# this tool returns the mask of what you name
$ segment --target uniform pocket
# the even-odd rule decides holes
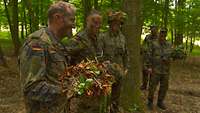
[[[36,85],[29,90],[25,95],[29,100],[33,101],[37,101],[43,103],[49,103],[55,101],[57,97],[61,94],[61,88],[54,85],[48,83],[44,81],[42,82],[41,82]]]
[[[50,61],[51,70],[49,71],[52,71],[56,73],[62,73],[66,67],[67,65],[66,61],[64,56],[62,56],[57,53],[51,53],[50,56],[51,57],[49,63]]]

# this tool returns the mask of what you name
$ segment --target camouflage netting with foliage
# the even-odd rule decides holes
[[[172,57],[174,60],[179,59],[185,59],[187,56],[186,51],[185,53],[184,48],[181,44],[180,46],[176,47],[172,53]]]
[[[61,76],[60,79],[63,90],[63,91],[69,98],[75,96],[99,96],[105,96],[110,95],[110,94],[112,90],[112,85],[115,81],[115,78],[113,74],[113,71],[110,71],[111,68],[119,71],[122,69],[119,65],[115,64],[111,64],[110,62],[106,62],[100,63],[97,61],[92,61],[88,60],[87,62],[83,61],[80,63],[74,66],[67,67],[65,71]]]

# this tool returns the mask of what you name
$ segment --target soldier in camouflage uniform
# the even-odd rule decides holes
[[[43,28],[29,35],[22,48],[20,53],[19,58],[20,73],[23,93],[25,101],[26,109],[26,113],[68,113],[68,102],[67,97],[62,92],[59,80],[59,76],[64,72],[64,70],[68,64],[68,60],[65,47],[62,45],[61,40],[66,36],[70,36],[72,32],[72,28],[74,27],[75,12],[75,8],[71,4],[61,1],[54,4],[49,8],[48,13],[48,22],[49,26],[47,28]]]
[[[166,28],[162,28],[160,31],[158,40],[153,42],[149,47],[150,56],[149,57],[150,66],[153,73],[150,79],[150,84],[148,98],[148,105],[149,109],[153,109],[153,103],[154,93],[158,84],[159,82],[160,84],[160,85],[158,97],[157,106],[162,109],[166,109],[166,108],[163,102],[165,97],[167,93],[168,87],[170,68],[170,63],[172,50],[171,45],[170,43],[166,41],[167,31],[167,29]]]
[[[72,57],[71,64],[71,65],[79,63],[83,60],[89,59],[94,60],[95,58],[96,57],[101,56],[103,55],[101,47],[102,45],[101,39],[99,36],[99,32],[101,24],[102,18],[100,14],[100,13],[95,10],[93,10],[87,18],[86,23],[86,28],[83,30],[77,33],[73,39],[69,40],[69,41],[66,46],[67,46],[68,51]]]
[[[109,27],[108,31],[103,34],[102,33],[101,39],[102,37],[103,46],[104,60],[108,60],[113,63],[116,63],[120,65],[125,69],[127,69],[128,61],[127,49],[126,45],[126,41],[125,37],[120,30],[125,18],[125,13],[121,12],[122,11],[116,12],[111,11],[111,12],[108,13],[108,21]],[[111,102],[111,113],[118,113],[119,111],[119,101],[121,85],[122,80],[121,76],[116,76],[116,83],[114,83],[112,87]]]
[[[151,32],[151,34],[147,35],[144,40],[143,43],[142,47],[143,46],[142,54],[143,52],[143,66],[142,75],[143,73],[142,80],[143,80],[142,83],[141,90],[145,90],[147,89],[147,85],[150,77],[152,75],[151,70],[148,70],[149,64],[149,62],[147,60],[147,55],[148,57],[147,50],[147,49],[152,42],[156,40],[158,36],[157,37],[157,33],[158,29],[156,25],[152,25],[150,28]]]
[[[75,35],[75,37],[69,41],[66,45],[69,55],[70,53],[71,59],[71,65],[73,65],[79,63],[83,60],[89,59],[91,60],[95,60],[95,57],[102,56],[101,42],[99,36],[99,32],[101,24],[102,18],[99,12],[93,10],[87,18],[86,24],[86,28]],[[70,104],[71,108],[70,109],[71,113],[99,113],[100,109],[100,98],[98,97],[88,97],[83,95],[83,96],[76,97],[72,99],[71,100]]]

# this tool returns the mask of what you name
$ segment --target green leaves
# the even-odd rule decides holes
[[[92,66],[89,68],[90,72],[94,74],[95,76],[99,76],[101,72],[100,73],[100,69],[99,71],[97,67],[93,65],[94,66]]]
[[[85,85],[86,89],[90,88],[92,84],[92,82],[95,80],[91,79],[87,79],[85,82]]]
[[[80,83],[78,86],[77,91],[78,95],[80,95],[84,94],[85,88],[85,83]]]
[[[76,89],[77,94],[79,95],[83,95],[87,89],[88,90],[91,86],[93,81],[93,79],[86,79],[82,74],[79,79],[79,82],[81,83],[79,83],[77,88]]]

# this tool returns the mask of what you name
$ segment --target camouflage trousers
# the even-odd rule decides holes
[[[160,83],[159,91],[158,96],[158,102],[163,102],[166,96],[169,84],[169,74],[153,74],[150,79],[150,84],[149,89],[148,100],[153,102],[154,95],[157,85]]]
[[[110,112],[113,113],[118,113],[119,111],[119,103],[121,88],[122,82],[121,78],[117,78],[119,79],[116,81],[117,82],[113,84],[112,87],[111,101],[110,106],[111,104],[110,108]]]
[[[24,98],[26,109],[26,113],[69,113],[67,112],[69,108],[67,97],[59,91],[59,87],[58,87],[54,85],[49,84],[45,82],[42,82],[30,88],[24,92]]]
[[[43,103],[36,101],[29,100],[25,98],[26,113],[67,113],[67,105],[62,103],[64,103],[64,100],[63,100],[59,102],[55,102],[54,104],[48,103]]]

